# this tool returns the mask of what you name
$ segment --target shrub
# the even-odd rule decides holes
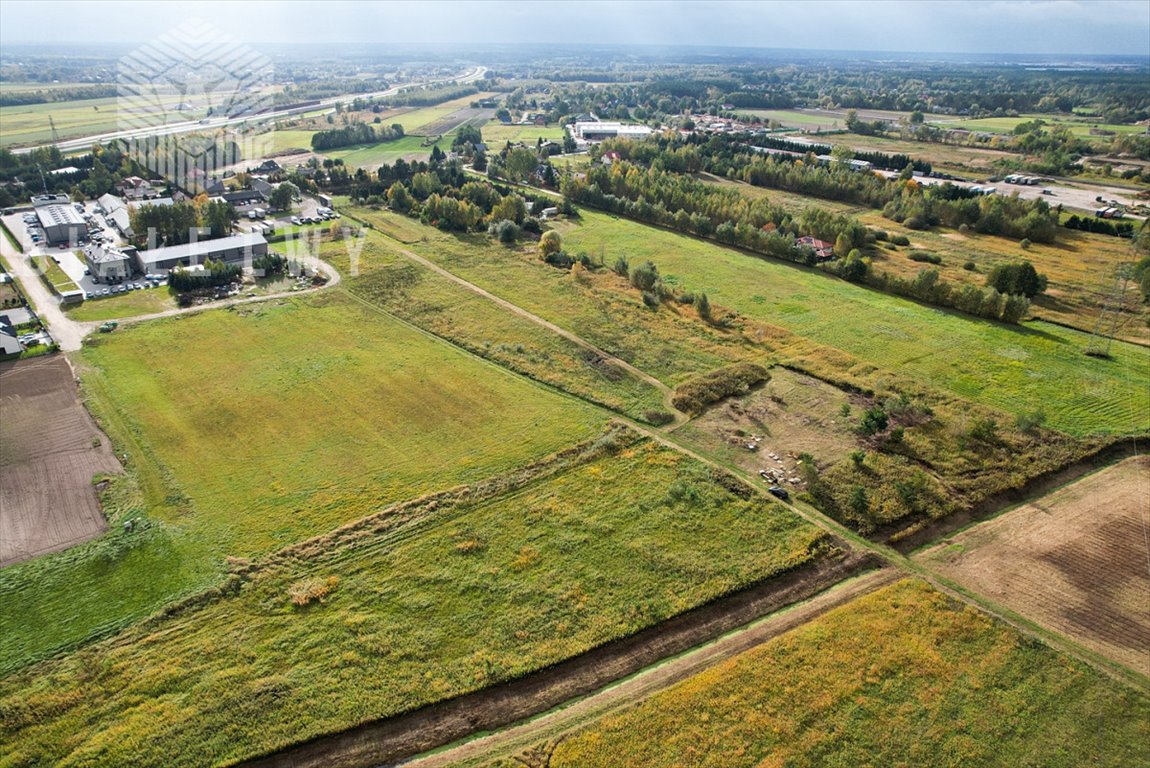
[[[942,260],[940,256],[923,251],[911,251],[907,257],[913,261],[929,263],[937,265],[941,264]]]
[[[615,273],[622,277],[627,277],[629,273],[629,264],[628,259],[624,256],[620,256],[615,262],[612,268]]]
[[[630,268],[628,275],[631,285],[639,290],[649,292],[654,290],[659,279],[657,267],[651,261],[645,261],[644,263]]]
[[[544,258],[551,254],[562,250],[562,239],[558,232],[552,230],[543,234],[539,242],[540,254]]]
[[[670,423],[674,420],[674,416],[669,412],[662,410],[648,410],[643,413],[643,419],[649,423],[657,426],[661,426]]]
[[[890,240],[894,245],[903,246],[910,246],[910,241],[908,237],[904,235],[894,235]]]
[[[695,307],[698,314],[701,319],[708,321],[711,319],[711,308],[708,297],[705,293],[699,293],[695,299]]]
[[[653,310],[658,309],[660,301],[657,295],[650,291],[642,291],[642,298],[644,305]]]
[[[977,271],[977,266],[975,262],[971,260],[969,260],[963,263],[963,269],[967,271]]]
[[[1047,283],[1046,276],[1038,273],[1030,262],[1025,261],[1017,263],[997,264],[990,272],[987,277],[986,285],[993,287],[1002,294],[1023,295],[1029,298],[1033,298],[1045,290]]]
[[[752,387],[768,380],[771,376],[765,367],[753,363],[740,363],[728,366],[691,378],[676,387],[672,399],[673,405],[681,411],[692,414],[699,414],[709,405],[735,394],[745,393]]]
[[[889,423],[889,418],[884,409],[880,406],[873,406],[866,410],[860,423],[859,430],[863,435],[873,435],[885,430]]]
[[[519,227],[512,221],[504,219],[491,224],[488,229],[489,233],[497,237],[502,244],[509,245],[514,244],[519,236]]]

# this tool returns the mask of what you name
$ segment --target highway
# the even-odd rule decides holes
[[[447,83],[467,84],[482,79],[487,71],[486,67],[479,66],[459,76],[420,83],[406,83],[376,92],[360,94],[347,94],[323,99],[311,104],[272,111],[253,116],[249,115],[232,118],[221,118],[205,121],[186,121],[93,135],[58,142],[54,146],[65,152],[87,149],[96,143],[105,144],[112,141],[144,138],[148,136],[161,136],[200,131],[212,131],[229,125],[245,123],[269,123],[301,113],[314,111],[356,98],[381,98],[393,95],[406,88]],[[16,148],[11,151],[16,154],[28,153],[37,148],[53,146],[53,143],[30,147]]]

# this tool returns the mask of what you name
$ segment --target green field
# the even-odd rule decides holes
[[[98,299],[89,299],[78,305],[67,305],[64,310],[71,319],[79,321],[99,321],[157,313],[173,309],[177,306],[174,298],[167,288],[153,288],[142,290],[135,290],[125,293]]]
[[[53,139],[49,117],[54,123],[60,139],[67,139],[116,131],[120,129],[119,102],[118,96],[105,98],[80,100],[29,105],[0,107],[0,146],[9,146],[44,143],[51,143]],[[171,109],[167,114],[167,122],[180,122],[191,119],[190,114],[178,112],[173,108],[180,102],[181,96],[173,93],[162,97],[166,106]],[[201,117],[202,113],[196,112],[195,117]]]
[[[633,260],[651,259],[664,275],[676,276],[688,289],[707,291],[712,303],[732,308],[749,318],[776,325],[886,369],[898,371],[958,395],[1015,414],[1043,407],[1050,426],[1075,435],[1142,432],[1150,428],[1150,404],[1145,395],[1145,382],[1150,381],[1150,356],[1145,348],[1115,342],[1112,361],[1084,357],[1088,334],[1037,321],[1018,328],[937,309],[841,281],[807,268],[763,259],[704,241],[587,211],[578,223],[561,226],[567,251],[606,252],[608,264],[621,254]],[[536,311],[548,318],[548,304],[537,288]],[[475,275],[493,282],[507,273],[500,268]],[[521,280],[521,294],[540,284]]]
[[[194,766],[226,763],[506,680],[639,630],[730,591],[811,560],[822,534],[774,502],[755,495],[744,501],[714,481],[708,469],[676,452],[622,435],[615,445],[584,458],[574,457],[551,473],[478,496],[397,510],[359,531],[347,531],[283,556],[245,576],[236,592],[55,661],[34,666],[0,681],[0,739],[6,745],[0,766],[31,764]],[[289,595],[309,589],[327,595],[299,608]]]
[[[1150,355],[1141,347],[1115,342],[1112,361],[1084,357],[1089,334],[1038,321],[1015,327],[938,309],[844,282],[812,269],[761,258],[717,244],[586,210],[576,222],[555,222],[569,253],[585,252],[609,265],[622,255],[634,263],[650,258],[669,281],[690,291],[707,291],[712,303],[738,311],[743,317],[777,327],[847,353],[856,359],[1015,415],[1043,408],[1049,426],[1076,435],[1144,432],[1150,427],[1150,408],[1143,383],[1150,379]],[[542,264],[532,248],[506,249],[484,236],[453,236],[423,226],[426,236],[410,248],[497,295],[571,331],[673,386],[689,376],[738,360],[768,356],[770,350],[749,348],[741,335],[699,323],[693,310],[668,303],[657,313],[642,310],[639,295],[611,275],[598,275],[590,286],[577,283],[567,273]]]
[[[321,154],[332,159],[342,159],[346,165],[355,168],[375,168],[383,164],[392,164],[399,159],[409,160],[416,159],[426,160],[430,155],[433,145],[425,145],[424,136],[408,135],[394,141],[325,151]],[[445,151],[450,148],[450,140],[441,139],[435,144]]]
[[[564,129],[558,125],[539,126],[529,125],[505,125],[497,120],[492,120],[480,127],[484,142],[488,144],[489,150],[495,151],[503,147],[506,142],[522,142],[534,145],[541,136],[545,141],[552,140],[561,143],[565,135]]]
[[[953,120],[945,118],[936,121],[940,128],[962,128],[978,132],[1010,134],[1018,124],[1040,119],[1046,123],[1045,130],[1059,126],[1068,128],[1073,135],[1090,139],[1107,140],[1108,136],[1091,136],[1090,128],[1097,128],[1119,134],[1145,133],[1145,126],[1126,124],[1107,124],[1080,117],[1072,118],[1056,115],[1031,114],[1014,117],[995,117]]]
[[[137,619],[179,595],[219,581],[227,557],[255,557],[373,513],[393,502],[507,471],[598,431],[605,418],[602,412],[534,385],[372,310],[336,290],[299,298],[195,314],[125,327],[88,345],[77,360],[90,406],[126,461],[129,479],[113,483],[109,500],[113,531],[96,542],[0,570],[0,670]],[[117,530],[124,517],[139,517],[143,524],[136,534]]]
[[[374,227],[356,260],[356,276],[347,279],[350,292],[412,323],[499,364],[636,419],[646,420],[649,412],[667,413],[659,390],[626,371],[550,331],[437,274],[403,255],[395,241],[379,232],[394,232],[401,238],[414,222],[401,216],[381,211],[369,217]],[[320,254],[344,274],[352,274],[344,244],[328,242]]]
[[[407,218],[408,225],[423,231],[423,238],[410,244],[409,249],[443,266],[454,273],[531,312],[557,324],[670,385],[733,362],[745,360],[749,353],[738,334],[700,324],[692,307],[675,307],[660,313],[645,312],[640,298],[635,291],[618,289],[627,282],[619,277],[615,286],[605,285],[609,278],[582,283],[572,278],[570,272],[545,265],[532,245],[510,250],[496,243],[487,235],[451,235]],[[364,209],[351,209],[352,215],[374,222],[375,214]],[[608,246],[605,252],[610,263],[619,252]],[[587,250],[597,258],[599,246]],[[581,248],[566,248],[576,254]]]
[[[620,768],[687,765],[703,768],[737,766],[1032,766],[1057,767],[1145,765],[1150,759],[1150,699],[1012,630],[916,581],[904,581],[855,601],[651,697],[622,712],[601,719],[559,741],[547,764],[551,768]],[[522,765],[517,761],[503,761],[500,768]]]

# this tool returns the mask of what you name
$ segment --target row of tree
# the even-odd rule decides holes
[[[387,126],[376,126],[363,122],[353,122],[343,127],[315,132],[310,140],[313,150],[320,151],[362,144],[369,144],[392,141],[404,137],[404,127],[398,123]]]
[[[141,205],[131,209],[129,216],[135,242],[139,248],[176,245],[190,242],[194,233],[199,240],[213,239],[226,236],[237,218],[234,206],[222,201],[209,201],[205,193],[190,201],[180,202],[169,205]]]

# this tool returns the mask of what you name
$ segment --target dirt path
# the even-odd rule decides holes
[[[199,312],[238,305],[257,303],[282,298],[300,295],[336,286],[342,281],[342,275],[330,265],[314,257],[308,256],[297,259],[306,264],[313,271],[323,272],[328,279],[325,284],[301,291],[283,291],[260,296],[227,299],[191,307],[174,309],[143,315],[118,318],[115,321],[122,325]],[[89,333],[100,324],[93,322],[81,325],[90,326]]]
[[[389,238],[394,241],[394,248],[411,260],[447,279],[495,303],[506,310],[520,317],[536,324],[591,352],[621,368],[654,387],[662,393],[665,408],[676,418],[667,428],[672,428],[686,421],[688,417],[673,406],[672,401],[673,391],[666,384],[618,357],[596,346],[579,336],[504,299],[453,273],[420,255],[403,247],[400,241]]]
[[[393,763],[480,732],[505,727],[607,687],[655,664],[723,636],[759,618],[812,597],[846,579],[875,567],[873,556],[849,550],[842,557],[825,556],[797,570],[773,578],[674,617],[657,626],[605,644],[573,658],[515,680],[434,704],[406,714],[367,723],[343,732],[320,737],[242,765],[251,767],[332,768]]]
[[[439,768],[445,766],[462,766],[510,757],[540,742],[553,739],[590,721],[626,707],[816,618],[830,610],[871,592],[903,576],[899,570],[887,568],[847,580],[809,599],[754,622],[685,653],[647,668],[633,676],[561,708],[518,725],[437,751],[433,754],[400,763],[407,768]]]

